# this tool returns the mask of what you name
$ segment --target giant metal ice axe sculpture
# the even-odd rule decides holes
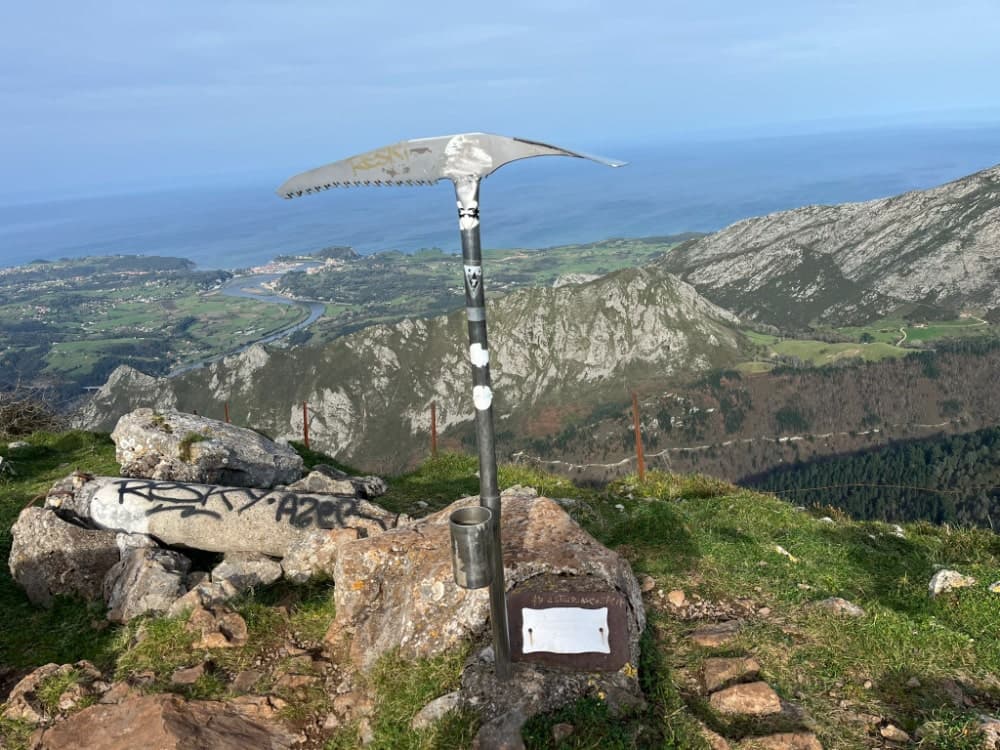
[[[465,296],[473,380],[473,395],[480,470],[480,505],[490,510],[487,538],[491,613],[497,678],[508,679],[511,673],[510,650],[500,528],[501,503],[498,489],[490,372],[485,310],[478,196],[480,181],[507,163],[534,156],[557,155],[585,158],[613,167],[623,166],[622,162],[586,155],[539,142],[482,133],[463,134],[404,141],[305,172],[289,179],[277,191],[283,198],[293,198],[335,187],[411,185],[431,185],[442,179],[451,179],[456,191],[463,255]]]

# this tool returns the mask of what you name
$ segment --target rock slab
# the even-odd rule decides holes
[[[49,509],[29,507],[22,511],[11,530],[12,540],[9,567],[13,578],[25,591],[30,601],[36,605],[51,606],[53,596],[63,595],[78,596],[88,600],[101,600],[104,579],[108,571],[120,561],[115,532],[85,529],[66,522]]]
[[[75,750],[79,748],[99,748],[103,750],[134,750],[139,747],[160,750],[242,750],[291,750],[295,739],[281,728],[263,721],[249,719],[229,704],[211,701],[187,701],[175,695],[161,694],[130,698],[118,704],[91,706],[49,729],[37,732],[32,739],[32,750]]]
[[[719,622],[700,626],[694,630],[690,636],[693,643],[704,648],[715,648],[730,644],[738,635],[741,628],[741,622],[734,620]]]
[[[753,682],[755,683],[740,684],[712,694],[709,701],[712,708],[722,714],[748,716],[766,716],[781,713],[782,707],[780,699],[776,692],[765,682]]]
[[[708,692],[713,692],[734,682],[747,681],[756,678],[760,671],[760,663],[753,657],[736,657],[734,658],[712,658],[706,659],[703,665],[703,681]]]
[[[396,525],[400,517],[370,502],[351,496],[311,495],[285,491],[116,477],[81,477],[74,475],[56,484],[46,498],[46,505],[83,524],[120,532],[149,535],[166,544],[224,553],[254,553],[282,558],[294,543],[314,530],[348,528],[356,530],[359,535],[375,535]]]
[[[175,411],[155,412],[151,409],[142,408],[121,416],[112,434],[123,476],[244,487],[269,488],[294,482],[302,476],[303,460],[291,447],[279,445],[251,430],[201,416]]]

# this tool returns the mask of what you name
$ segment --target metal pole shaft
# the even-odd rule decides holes
[[[480,503],[492,511],[490,553],[493,574],[490,586],[490,598],[496,675],[499,680],[508,680],[512,673],[501,534],[501,503],[498,489],[491,381],[489,363],[478,200],[479,180],[474,177],[455,181],[463,256],[465,296],[473,380],[473,395],[480,474]]]

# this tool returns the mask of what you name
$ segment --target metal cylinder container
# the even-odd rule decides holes
[[[458,586],[468,589],[476,589],[488,586],[492,579],[492,569],[490,552],[491,538],[491,530],[490,523],[493,515],[490,509],[482,506],[470,506],[454,511],[450,516],[449,521],[454,579]]]

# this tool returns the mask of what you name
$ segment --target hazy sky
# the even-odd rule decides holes
[[[255,0],[33,0],[6,4],[0,27],[0,192],[64,194],[83,188],[111,189],[248,176],[280,176],[400,139],[476,129],[525,136],[598,151],[622,144],[871,125],[1000,122],[1000,4],[995,0],[637,0],[518,0],[499,3]]]

